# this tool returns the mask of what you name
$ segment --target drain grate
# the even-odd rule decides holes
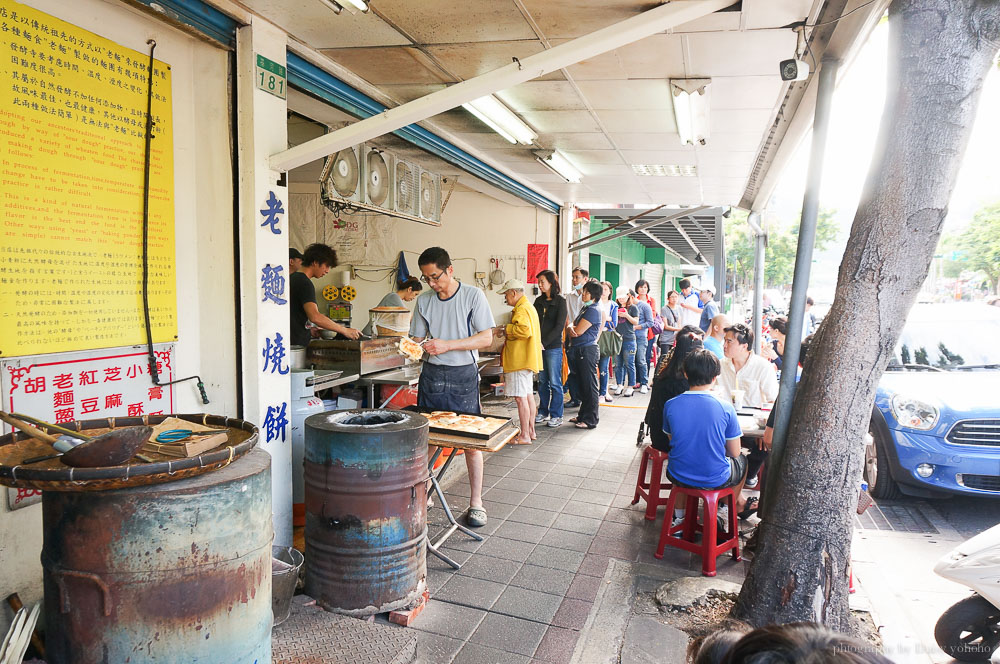
[[[917,505],[899,504],[884,501],[873,505],[863,514],[855,517],[854,524],[856,529],[925,534],[939,534],[939,532],[923,514]]]

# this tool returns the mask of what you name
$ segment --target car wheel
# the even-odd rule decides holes
[[[863,476],[869,487],[870,495],[878,499],[889,499],[898,498],[901,494],[897,484],[890,474],[890,466],[886,448],[887,444],[877,426],[872,425],[869,432],[872,438],[872,442],[865,446],[865,462]]]
[[[949,656],[964,662],[989,661],[993,652],[1000,646],[1000,610],[979,595],[974,595],[958,602],[943,613],[936,623],[934,634],[936,642]]]

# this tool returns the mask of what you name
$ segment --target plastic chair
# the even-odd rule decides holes
[[[663,465],[668,459],[668,454],[660,451],[650,446],[646,446],[643,450],[632,506],[637,504],[641,497],[647,502],[645,519],[651,521],[655,520],[657,509],[660,505],[666,505],[668,501],[668,495],[664,494],[672,488],[671,483],[663,481]],[[650,481],[646,481],[646,474],[651,461]]]
[[[702,561],[702,574],[710,577],[716,575],[716,558],[727,551],[732,551],[733,560],[740,561],[738,519],[735,508],[736,499],[733,488],[710,490],[688,488],[674,485],[671,491],[655,557],[661,559],[667,545],[701,555]],[[728,499],[729,505],[728,532],[732,535],[721,543],[717,543],[717,510],[719,502]],[[686,499],[686,508],[684,521],[676,526],[672,526],[672,516],[676,501]],[[704,501],[704,512],[702,525],[697,522],[699,501]],[[701,542],[695,542],[695,535],[699,531],[702,535]]]

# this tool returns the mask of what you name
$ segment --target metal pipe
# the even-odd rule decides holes
[[[725,311],[725,297],[727,280],[726,255],[723,215],[717,214],[715,220],[715,238],[716,238],[714,255],[715,293],[714,299],[720,303],[720,310]]]
[[[572,251],[578,251],[599,244],[603,243],[662,224],[671,222],[675,219],[685,216],[696,214],[709,208],[711,206],[698,206],[700,207],[689,208],[681,210],[662,218],[636,225],[631,228],[618,232],[606,237],[590,241],[581,245],[573,246]]]
[[[783,356],[783,368],[777,402],[770,463],[772,472],[781,472],[781,466],[796,388],[797,371],[800,355],[805,306],[818,218],[819,196],[822,178],[823,162],[830,121],[832,101],[840,61],[824,60],[820,69],[809,167],[800,223],[786,338]],[[770,504],[776,482],[767,482],[765,488],[764,504]]]
[[[579,239],[574,243],[579,243],[597,236],[626,224],[629,224],[634,221],[650,214],[666,206],[666,204],[662,204],[658,206],[644,211],[636,215],[600,230],[592,234]],[[572,243],[569,248],[573,249]]]
[[[491,71],[401,105],[333,132],[272,155],[270,161],[271,170],[286,171],[441,113],[476,99],[530,80],[694,20],[734,4],[734,0],[702,0],[698,2],[671,2],[654,8],[615,24],[580,37]]]
[[[754,285],[754,296],[752,308],[753,314],[754,346],[753,351],[759,354],[761,347],[761,336],[763,307],[764,271],[765,250],[767,242],[767,235],[761,230],[758,234],[755,230]],[[759,217],[759,213],[751,211],[749,218]],[[751,223],[751,229],[756,225]],[[755,228],[760,229],[759,224]]]

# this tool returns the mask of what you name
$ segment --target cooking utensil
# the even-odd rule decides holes
[[[6,413],[0,412],[0,420],[4,421],[28,435],[51,445],[61,453],[65,452],[80,444],[85,441],[74,436],[61,435],[57,438]]]
[[[502,268],[502,260],[498,258],[499,259],[494,259],[496,268],[491,272],[489,276],[491,284],[499,286],[503,284],[506,280],[506,276]]]
[[[152,433],[152,426],[133,426],[120,428],[91,438],[58,454],[24,460],[22,464],[34,463],[42,460],[61,457],[66,465],[77,467],[98,467],[120,465],[131,459]],[[5,413],[0,411],[0,419],[16,427],[28,435],[48,443],[54,447],[63,438],[68,438],[75,443],[83,436],[75,432],[73,437],[65,436],[59,439]]]
[[[228,433],[228,429],[217,429],[202,431],[194,431],[190,429],[172,429],[163,432],[156,436],[155,441],[161,443],[175,443],[183,441],[189,438],[214,435],[218,433]]]

